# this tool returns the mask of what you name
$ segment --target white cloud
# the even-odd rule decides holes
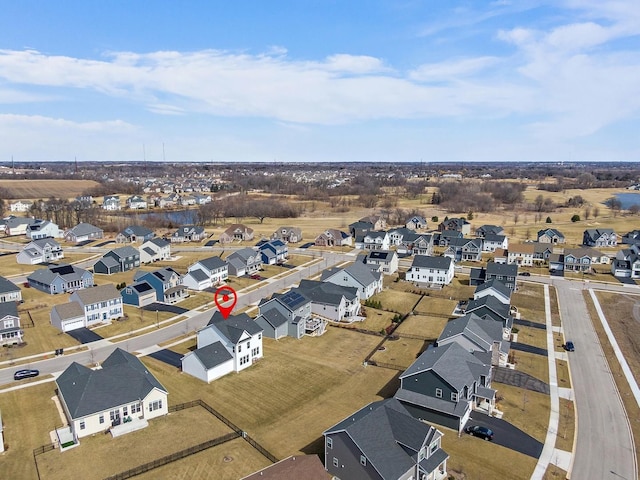
[[[450,81],[459,79],[461,77],[466,77],[477,73],[500,62],[499,57],[486,56],[473,58],[458,59],[437,63],[422,65],[413,71],[409,73],[409,78],[413,80],[421,82],[436,81]]]
[[[121,120],[78,122],[68,120],[61,118],[55,118],[37,115],[0,114],[0,124],[3,128],[16,127],[23,127],[36,129],[43,128],[48,128],[81,131],[87,132],[116,133],[120,133],[135,130],[135,126]]]

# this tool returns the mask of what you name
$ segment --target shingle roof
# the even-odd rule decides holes
[[[475,300],[471,300],[467,306],[466,312],[470,313],[479,308],[485,307],[493,311],[502,317],[506,319],[509,315],[510,306],[501,302],[493,296],[488,295]]]
[[[79,303],[74,301],[53,306],[53,309],[61,320],[66,320],[80,317],[84,318],[84,309]]]
[[[139,256],[139,251],[135,248],[131,246],[122,246],[124,247],[120,247],[113,249],[109,252],[107,253],[112,253],[116,254],[119,258],[125,258],[131,256]]]
[[[225,266],[227,263],[219,257],[213,256],[214,257],[209,257],[201,260],[196,263],[199,263],[206,268],[211,271]]]
[[[322,463],[317,455],[299,455],[291,456],[280,461],[241,479],[244,480],[328,480],[328,475]]]
[[[380,260],[390,261],[393,257],[395,255],[397,255],[395,251],[385,250],[373,250],[368,253],[366,257],[367,259]]]
[[[4,277],[0,276],[0,293],[6,293],[20,291],[20,288],[12,282]]]
[[[105,284],[76,291],[73,295],[77,296],[84,305],[87,305],[119,298],[121,296],[113,284]]]
[[[188,272],[187,275],[190,275],[195,281],[200,282],[205,281],[209,279],[209,275],[208,275],[203,271],[200,269],[196,269]]]
[[[87,223],[80,223],[68,231],[76,236],[81,236],[88,235],[95,232],[99,232],[103,231],[99,228]]]
[[[0,304],[0,319],[10,315],[11,316],[19,317],[16,302],[3,302],[1,303]]]
[[[353,301],[358,296],[358,289],[354,287],[347,287],[327,282],[321,282],[304,279],[300,281],[298,289],[302,294],[313,302],[322,303],[330,305],[339,305],[341,301],[342,297],[344,297],[348,300]]]
[[[252,249],[247,247],[236,251],[231,254],[227,257],[227,261],[231,262],[232,260],[236,259],[240,259],[246,265],[249,259],[254,257],[259,256],[258,252]]]
[[[511,298],[512,293],[511,289],[507,287],[504,283],[496,279],[492,279],[477,286],[474,293],[479,293],[485,290],[489,289],[493,289],[495,290],[507,298]]]
[[[207,370],[211,369],[229,360],[233,359],[233,357],[224,346],[221,342],[217,341],[209,345],[194,350],[193,353],[202,363]]]
[[[331,277],[345,271],[355,280],[363,286],[366,287],[379,281],[382,273],[373,271],[363,263],[359,262],[356,262],[343,269],[336,268],[323,271],[321,277],[321,281],[330,281]]]
[[[417,255],[416,255],[413,260],[411,268],[417,267],[424,268],[430,268],[442,270],[447,270],[450,268],[452,261],[450,257]]]
[[[103,362],[101,369],[93,370],[74,362],[56,379],[59,391],[73,420],[126,404],[137,402],[144,398],[155,388],[165,392],[167,391],[138,358],[118,348]]]
[[[452,338],[461,334],[476,344],[485,351],[489,351],[494,342],[502,342],[502,324],[493,320],[485,319],[479,317],[473,313],[470,313],[449,321],[445,326],[438,339],[438,343],[444,340]]]
[[[166,246],[171,244],[171,242],[167,240],[162,238],[157,237],[149,240],[143,244],[143,246],[148,243],[152,243],[159,248],[167,247]]]
[[[110,256],[106,256],[108,257],[103,257],[96,262],[97,263],[101,263],[110,270],[115,267],[119,267],[119,262],[114,258]],[[95,265],[94,263],[94,267],[95,269]]]
[[[207,324],[207,327],[213,325],[233,344],[237,344],[242,335],[245,331],[251,335],[255,335],[263,331],[245,312],[238,315],[231,315],[225,320],[221,313],[217,310],[216,310]]]
[[[137,237],[142,237],[153,234],[153,231],[145,227],[137,225],[132,225],[125,228],[122,232],[122,234],[128,237],[134,235]]]
[[[54,265],[47,268],[35,270],[34,272],[27,276],[27,280],[32,280],[49,286],[55,279],[58,276],[62,277],[65,282],[76,281],[80,280],[87,271],[73,265],[63,264],[59,265]]]
[[[516,277],[518,272],[518,264],[504,264],[492,262],[488,262],[486,268],[487,278],[491,275],[498,275],[510,277]]]
[[[260,316],[264,318],[265,321],[275,329],[284,324],[289,320],[276,309],[272,308],[260,313]]]

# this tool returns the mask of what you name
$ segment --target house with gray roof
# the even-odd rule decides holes
[[[469,313],[461,317],[448,321],[436,342],[436,346],[442,346],[453,342],[457,343],[470,352],[480,351],[491,354],[491,364],[494,366],[507,366],[510,346],[510,342],[504,339],[502,327],[499,323],[487,318],[482,318],[473,313]]]
[[[110,195],[109,196],[105,196],[103,199],[102,208],[105,210],[110,211],[114,211],[119,210],[121,209],[120,200],[120,196]]]
[[[80,328],[86,328],[123,317],[123,304],[122,297],[113,284],[106,284],[77,291],[70,296],[68,303],[54,306],[50,313],[50,323],[63,332],[69,331]]]
[[[618,251],[615,258],[612,262],[611,271],[614,276],[620,278],[631,278],[636,279],[640,278],[640,244],[634,244],[629,248]]]
[[[379,270],[385,275],[390,275],[396,272],[398,269],[399,260],[396,251],[390,250],[374,250],[376,251],[371,251],[365,256],[364,261],[366,265],[378,267]]]
[[[133,305],[133,306],[142,307],[149,305],[156,302],[156,291],[147,281],[138,281],[129,286],[127,286],[120,291],[124,304]]]
[[[104,231],[101,229],[88,223],[83,222],[66,231],[64,234],[65,241],[72,243],[79,243],[87,241],[91,241],[101,239],[104,237]]]
[[[401,384],[395,396],[405,407],[410,414],[419,419],[448,427],[461,432],[474,409],[482,409],[492,413],[494,408],[496,391],[491,388],[492,367],[490,354],[478,351],[472,353],[456,342],[440,346],[430,346],[400,377]]]
[[[27,281],[30,287],[35,288],[49,294],[56,294],[70,292],[93,286],[94,282],[92,273],[74,265],[64,264],[59,265],[50,265],[46,268],[36,270],[27,276]]]
[[[16,302],[5,302],[0,304],[0,346],[19,344],[23,342],[23,331],[20,327],[20,319]]]
[[[140,254],[139,250],[131,246],[124,246],[109,251],[103,255],[103,257],[96,262],[93,267],[94,273],[111,275],[111,274],[129,271],[139,267],[140,265]]]
[[[143,243],[155,237],[155,233],[151,230],[145,227],[137,225],[132,225],[127,227],[121,232],[116,236],[116,243]]]
[[[443,232],[449,230],[460,232],[463,235],[469,235],[471,230],[471,225],[465,218],[459,217],[461,218],[448,218],[442,221],[438,226],[438,231]]]
[[[59,243],[51,238],[41,238],[41,239],[30,241],[16,256],[16,261],[20,264],[32,265],[44,263],[51,263],[64,258],[64,253]]]
[[[299,289],[293,289],[283,294],[274,294],[271,299],[263,299],[259,304],[259,314],[254,321],[262,328],[266,337],[277,339],[288,336],[298,339],[302,338],[305,334],[320,334],[324,332],[324,322],[320,320],[314,322],[312,318],[312,300],[300,293]],[[312,325],[318,327],[323,326],[320,333],[317,328],[306,328]]]
[[[61,405],[69,423],[69,428],[76,444],[79,438],[111,430],[113,436],[146,427],[149,420],[168,414],[167,390],[163,386],[137,357],[117,347],[102,363],[101,368],[93,370],[73,361],[56,380],[57,390]]]
[[[282,240],[276,239],[260,244],[258,248],[260,253],[263,264],[272,265],[285,263],[289,255],[288,251],[288,247]]]
[[[20,302],[22,299],[21,289],[11,281],[0,275],[0,303],[11,302]]]
[[[485,224],[475,229],[475,236],[481,238],[486,238],[487,235],[504,235],[504,231],[503,227],[489,224]]]
[[[198,242],[202,241],[206,237],[206,233],[204,227],[200,226],[192,225],[185,225],[178,228],[170,237],[171,243]]]
[[[388,250],[390,247],[390,239],[389,234],[385,231],[370,231],[360,235],[355,235],[355,248],[367,250]]]
[[[506,340],[510,338],[512,326],[513,326],[513,318],[511,314],[511,306],[503,303],[495,297],[490,295],[488,295],[472,300],[470,300],[465,310],[465,314],[473,313],[482,318],[489,318],[497,322],[502,326],[503,332],[503,338]]]
[[[492,279],[477,286],[474,292],[474,300],[487,296],[492,296],[505,305],[510,305],[512,292],[506,285],[499,280],[495,279]]]
[[[36,222],[27,226],[26,234],[27,238],[34,240],[48,238],[61,238],[63,234],[58,225],[48,220],[37,220]]]
[[[442,480],[447,478],[447,460],[449,456],[441,447],[442,432],[427,423],[418,420],[409,413],[403,404],[394,398],[391,398],[369,404],[330,428],[323,432],[325,448],[325,469],[336,478],[347,480],[392,480],[421,479]]]
[[[431,256],[433,252],[434,240],[434,235],[430,234],[420,234],[411,232],[403,234],[397,249],[398,254]]]
[[[285,243],[297,243],[303,241],[302,230],[298,227],[280,226],[271,236],[271,240],[280,240]]]
[[[140,253],[140,262],[146,264],[160,261],[169,260],[171,257],[171,242],[162,238],[152,238],[142,244],[139,251]]]
[[[494,252],[500,249],[507,249],[509,245],[508,237],[504,235],[487,234],[482,240],[482,252]]]
[[[351,246],[353,242],[353,237],[349,233],[341,231],[337,229],[328,229],[316,237],[314,241],[314,245],[324,247],[328,247]]]
[[[449,257],[455,262],[466,261],[471,261],[476,262],[482,260],[483,243],[483,239],[479,238],[454,238],[451,239],[447,248],[444,253],[444,256]]]
[[[538,231],[537,236],[537,242],[545,244],[561,244],[565,243],[565,237],[559,230],[552,228],[546,228]]]
[[[232,224],[221,234],[219,239],[220,243],[229,243],[237,241],[239,242],[252,240],[254,237],[254,231],[253,229],[242,224]]]
[[[489,261],[487,264],[486,269],[486,281],[496,279],[500,281],[513,291],[516,291],[517,286],[518,264],[502,264]]]
[[[181,301],[189,296],[187,289],[182,282],[182,275],[170,267],[165,267],[150,272],[140,270],[135,273],[133,278],[134,282],[147,282],[153,287],[156,293],[156,301],[164,303],[168,303],[172,304]]]
[[[8,236],[21,235],[25,235],[29,226],[38,222],[41,221],[30,217],[17,217],[11,216],[4,221],[5,228],[5,234]]]
[[[418,230],[422,230],[427,228],[427,220],[422,216],[416,215],[412,215],[405,223],[405,227],[414,231]]]
[[[345,321],[350,322],[362,320],[359,316],[361,307],[360,302],[359,289],[354,287],[349,287],[336,284],[329,282],[325,282],[302,279],[297,288],[292,289],[311,300],[311,311],[313,316],[332,321],[337,322]]]
[[[183,372],[193,376],[207,383],[209,383],[225,375],[234,371],[234,358],[221,341],[217,341],[213,343],[197,349],[185,355],[181,360]]]
[[[226,258],[228,265],[228,270],[229,274],[239,277],[246,275],[251,275],[256,273],[262,269],[263,262],[261,253],[247,247],[232,253]]]
[[[188,267],[188,272],[183,278],[183,284],[188,288],[194,290],[201,291],[222,283],[226,281],[228,277],[228,272],[229,266],[227,262],[216,256],[213,256],[200,260]]]
[[[356,262],[344,268],[334,268],[328,269],[322,272],[321,279],[324,282],[328,282],[343,286],[357,288],[359,293],[360,299],[365,300],[382,291],[383,285],[383,276],[381,272],[372,270],[369,266],[361,262]]]
[[[412,265],[406,273],[405,279],[417,286],[423,285],[438,286],[444,286],[450,284],[454,277],[454,263],[450,257],[438,256],[432,256],[416,255],[413,260]]]
[[[617,245],[617,235],[613,229],[607,228],[600,228],[598,229],[586,229],[583,233],[583,240],[582,245],[589,247],[612,247]]]
[[[464,236],[462,233],[456,230],[447,230],[440,232],[433,232],[433,243],[438,246],[447,247],[452,240],[458,238],[463,238]]]
[[[401,245],[404,237],[410,235],[416,235],[415,231],[409,228],[405,227],[399,227],[393,228],[388,230],[390,241],[390,246],[397,246]]]

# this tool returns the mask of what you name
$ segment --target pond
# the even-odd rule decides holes
[[[624,210],[628,210],[632,205],[636,205],[640,206],[640,193],[620,193],[614,195],[621,203],[621,208]]]

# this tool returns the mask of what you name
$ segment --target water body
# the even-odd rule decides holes
[[[636,205],[640,206],[640,193],[619,193],[614,196],[621,202],[621,206],[623,210],[629,209],[632,205]]]

